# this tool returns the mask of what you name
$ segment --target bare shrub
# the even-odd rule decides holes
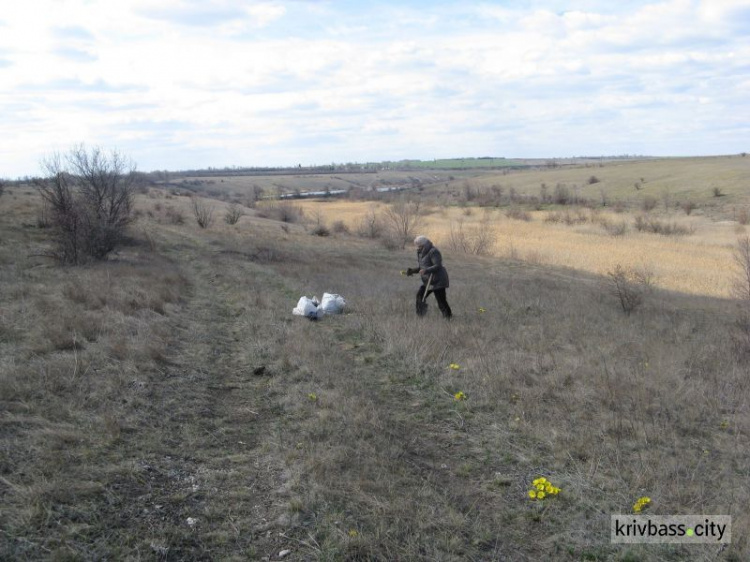
[[[506,217],[516,220],[520,220],[528,222],[532,220],[530,213],[518,207],[510,207],[506,212]]]
[[[337,220],[332,223],[331,227],[334,233],[339,234],[347,234],[350,232],[348,226],[342,220]]]
[[[646,212],[653,210],[657,206],[658,202],[656,198],[652,196],[648,195],[643,198],[641,205],[642,210]]]
[[[614,236],[622,236],[626,234],[629,230],[628,223],[623,220],[614,222],[606,219],[602,219],[598,222],[602,227],[609,235]]]
[[[713,187],[712,190],[713,196],[716,197],[720,197],[724,196],[724,194],[721,188],[717,187]]]
[[[298,205],[294,205],[293,203],[284,201],[278,204],[273,207],[273,213],[276,219],[282,222],[289,223],[297,223],[301,221],[304,215],[303,209]]]
[[[213,222],[213,207],[208,204],[202,199],[198,197],[192,197],[192,208],[195,219],[200,228],[209,228]]]
[[[653,217],[645,215],[638,215],[635,219],[634,227],[640,232],[644,232],[658,234],[667,236],[672,235],[688,235],[695,233],[695,228],[691,226],[680,225],[675,222],[662,221]]]
[[[329,228],[324,224],[322,223],[317,225],[311,230],[311,234],[314,235],[324,237],[330,236],[331,232]]]
[[[401,249],[405,248],[407,243],[411,241],[415,235],[415,231],[421,220],[420,205],[420,200],[410,201],[406,199],[401,199],[388,207],[384,214],[384,220],[388,230],[390,237],[400,245]]]
[[[457,225],[451,224],[450,237],[449,236],[448,246],[451,250],[468,254],[488,256],[492,255],[496,240],[496,236],[490,227],[489,221],[486,217],[478,228],[464,229],[464,225],[462,220],[458,221]]]
[[[601,180],[594,175],[591,175],[587,181],[587,182],[589,185],[599,183]]]
[[[694,209],[695,210],[697,206],[694,202],[690,201],[689,201],[682,203],[682,208],[686,215],[690,216]]]
[[[235,203],[231,203],[228,207],[224,216],[224,220],[227,224],[232,225],[236,225],[239,221],[241,217],[245,215],[244,209],[239,205]]]
[[[356,232],[359,237],[374,239],[381,237],[384,231],[383,222],[374,205],[372,205],[364,216],[360,220]]]
[[[166,219],[170,224],[179,225],[184,224],[185,220],[185,217],[182,211],[171,207],[167,207],[165,213]]]
[[[563,205],[568,204],[571,200],[570,191],[566,185],[561,183],[558,183],[555,188],[552,198],[552,202],[556,204]]]
[[[123,241],[127,226],[132,222],[134,194],[140,177],[136,172],[135,164],[115,150],[106,155],[100,148],[87,149],[80,144],[64,156],[56,154],[44,160],[42,164],[48,177],[36,181],[35,185],[42,198],[49,206],[50,222],[54,229],[55,250],[53,255],[63,264],[79,264],[91,260],[103,260]]]
[[[643,286],[632,270],[627,270],[618,264],[613,271],[608,272],[609,284],[610,291],[618,300],[624,313],[628,316],[643,303]]]
[[[569,226],[580,224],[585,224],[591,219],[582,208],[578,208],[574,210],[567,209],[563,211],[556,211],[548,214],[544,222],[559,223],[563,223]]]
[[[750,210],[746,207],[741,207],[736,213],[736,219],[740,225],[744,226],[750,224]]]

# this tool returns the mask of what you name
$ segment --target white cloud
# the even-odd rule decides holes
[[[219,148],[238,158],[236,164],[265,164],[260,157],[283,163],[286,152],[303,153],[315,161],[392,158],[448,156],[458,154],[547,156],[576,151],[595,153],[639,152],[628,147],[648,146],[673,155],[688,147],[697,152],[715,150],[719,141],[706,142],[719,130],[733,131],[737,116],[748,112],[750,0],[672,0],[644,2],[631,9],[590,1],[576,3],[573,10],[507,8],[490,2],[477,6],[443,3],[432,9],[387,4],[346,10],[336,3],[134,0],[112,3],[99,0],[48,1],[35,4],[19,3],[1,17],[6,24],[0,34],[0,175],[34,172],[39,152],[77,142],[127,144],[136,160],[156,154],[167,160],[148,164],[161,168],[186,166],[180,147],[190,151],[190,165],[213,165]],[[740,151],[739,133],[722,134],[722,152]],[[618,138],[602,131],[622,131]],[[15,108],[12,119],[4,108]]]

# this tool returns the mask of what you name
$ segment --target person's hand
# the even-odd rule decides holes
[[[425,271],[424,269],[420,269],[419,272],[420,275],[425,275]]]

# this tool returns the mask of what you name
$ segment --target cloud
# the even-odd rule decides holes
[[[95,39],[94,33],[83,27],[75,25],[71,25],[69,26],[65,26],[53,28],[52,32],[55,37],[62,39],[71,39],[76,40],[91,41]]]
[[[24,5],[2,17],[6,24],[0,35],[0,70],[5,100],[34,100],[21,111],[39,127],[14,135],[30,151],[73,132],[85,141],[127,142],[138,154],[168,158],[157,167],[179,167],[189,149],[191,165],[215,165],[211,157],[267,158],[281,164],[286,151],[318,161],[445,156],[468,154],[560,155],[563,151],[610,153],[633,146],[667,150],[671,139],[677,148],[724,145],[727,152],[737,151],[736,116],[750,111],[750,42],[747,35],[750,0],[646,0],[606,3],[593,0],[461,3],[457,1],[353,3],[291,1],[167,0],[69,0],[63,10],[57,1],[41,0],[46,9]],[[0,128],[10,140],[18,124],[0,111]],[[0,160],[9,144],[0,137]]]
[[[53,53],[57,56],[77,62],[91,62],[96,61],[98,57],[84,50],[73,48],[63,47],[54,50]]]

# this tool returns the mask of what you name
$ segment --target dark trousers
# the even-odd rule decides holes
[[[431,290],[427,292],[427,297],[434,293],[439,308],[444,318],[452,318],[452,312],[446,298],[446,291],[445,287],[440,289]],[[426,287],[423,284],[419,289],[416,296],[416,311],[418,316],[425,316],[427,309],[426,302],[423,302]]]

